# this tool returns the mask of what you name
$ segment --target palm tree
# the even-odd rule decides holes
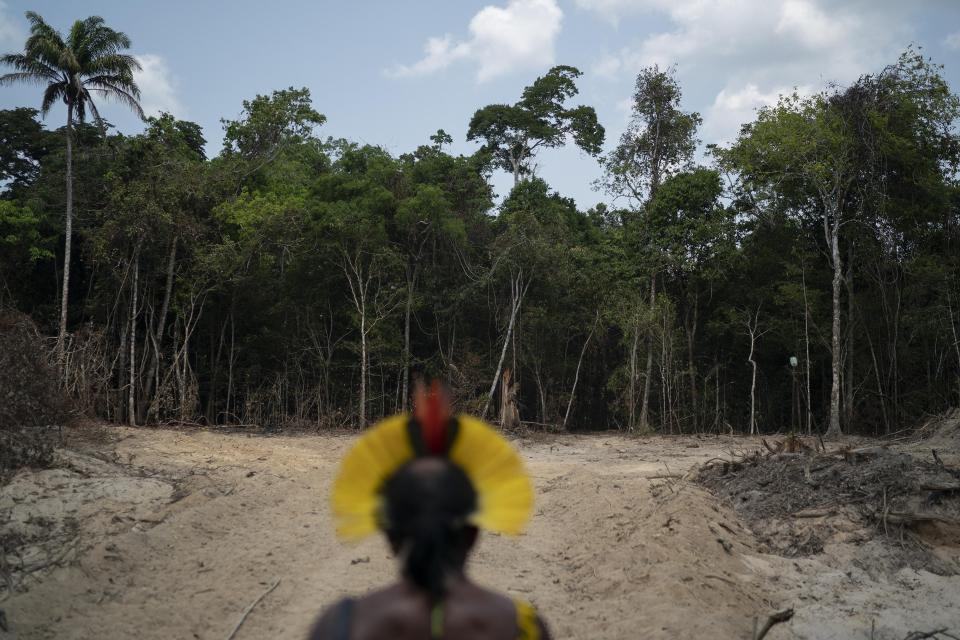
[[[98,126],[105,128],[92,94],[117,100],[130,108],[143,119],[143,112],[139,102],[140,93],[132,74],[141,67],[134,57],[121,52],[130,47],[130,39],[123,33],[107,27],[101,17],[93,16],[74,22],[66,39],[35,12],[27,11],[26,15],[31,27],[23,52],[3,55],[0,61],[16,70],[0,77],[0,86],[23,82],[45,85],[40,112],[45,116],[53,105],[61,100],[67,106],[66,139],[66,212],[64,262],[57,352],[62,356],[65,343],[71,255],[73,190],[72,185],[72,133],[74,119],[85,122],[88,111]]]

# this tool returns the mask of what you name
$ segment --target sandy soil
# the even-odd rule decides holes
[[[0,570],[0,603],[9,629],[1,639],[187,638],[226,639],[250,604],[279,580],[279,584],[250,613],[235,638],[302,638],[321,607],[348,593],[359,594],[394,577],[395,564],[380,539],[349,547],[334,540],[327,504],[329,484],[350,436],[259,437],[211,432],[109,428],[106,443],[76,444],[63,453],[64,468],[20,474],[0,492],[0,537],[20,536],[22,552],[6,558],[9,580],[5,591]],[[829,544],[822,554],[794,559],[765,554],[754,533],[715,497],[680,476],[715,456],[756,446],[757,442],[730,438],[631,439],[606,435],[545,437],[525,440],[520,445],[538,487],[536,513],[528,533],[517,539],[486,535],[472,561],[471,573],[479,582],[534,601],[559,638],[750,638],[754,623],[787,606],[797,609],[793,620],[772,629],[767,638],[871,638],[903,638],[910,630],[960,629],[960,576],[882,566],[887,542]],[[950,543],[941,550],[949,561],[960,562],[960,548]]]

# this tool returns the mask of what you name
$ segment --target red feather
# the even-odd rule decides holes
[[[414,406],[414,415],[421,428],[427,451],[434,455],[440,455],[444,453],[447,440],[447,429],[450,419],[450,409],[449,400],[439,381],[433,380],[429,393],[422,384],[418,385],[415,391]]]

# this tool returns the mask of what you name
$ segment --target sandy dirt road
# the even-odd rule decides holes
[[[252,601],[279,580],[279,584],[252,610],[235,638],[303,638],[320,609],[345,594],[360,594],[393,578],[396,567],[381,539],[345,546],[334,539],[326,497],[337,463],[351,436],[256,437],[212,432],[109,428],[92,456],[90,447],[76,446],[63,454],[68,468],[22,473],[0,492],[0,515],[26,533],[57,530],[54,541],[28,551],[24,564],[60,563],[27,576],[2,603],[10,628],[1,639],[226,639]],[[750,638],[754,622],[787,605],[798,608],[794,620],[771,631],[767,638],[868,638],[873,624],[876,638],[902,638],[906,631],[938,625],[960,629],[960,578],[907,570],[880,576],[858,569],[843,549],[800,560],[761,554],[752,534],[729,509],[699,487],[676,476],[713,457],[755,444],[734,438],[633,439],[606,435],[525,439],[520,446],[537,486],[536,514],[527,533],[518,539],[485,535],[471,563],[471,573],[479,582],[534,601],[559,638]]]

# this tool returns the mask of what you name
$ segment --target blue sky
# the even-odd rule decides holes
[[[627,121],[634,76],[647,64],[675,65],[687,108],[704,116],[703,143],[729,141],[758,106],[771,103],[784,91],[814,92],[830,82],[844,83],[889,64],[912,42],[946,67],[945,74],[955,91],[960,90],[960,0],[596,0],[433,0],[328,2],[275,0],[133,2],[129,0],[42,1],[0,0],[0,52],[19,50],[28,29],[23,11],[35,10],[62,32],[77,18],[101,14],[110,26],[128,33],[145,69],[138,75],[146,111],[166,111],[203,125],[211,154],[219,150],[222,134],[219,118],[239,115],[242,99],[288,86],[310,87],[315,107],[329,118],[319,133],[382,145],[396,154],[414,149],[440,127],[454,135],[454,152],[471,153],[477,146],[464,140],[468,122],[475,109],[493,102],[514,102],[527,84],[554,64],[575,65],[584,72],[578,102],[594,106],[608,133],[607,147],[612,147]],[[610,199],[590,187],[601,171],[596,161],[571,148],[543,153],[538,159],[538,174],[584,208]],[[40,93],[36,86],[0,87],[0,108],[38,106]],[[136,132],[143,126],[119,106],[106,105],[101,112],[123,132]],[[60,126],[65,114],[56,109],[48,117],[48,127]],[[510,180],[502,174],[494,181],[500,194],[508,189]]]

